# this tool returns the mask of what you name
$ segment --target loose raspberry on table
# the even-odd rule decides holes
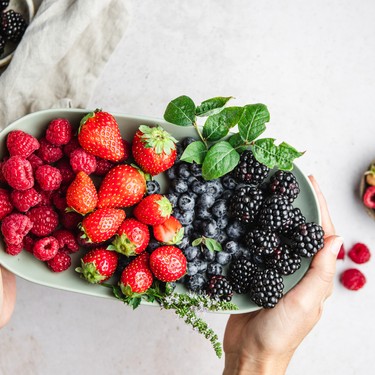
[[[345,257],[345,251],[346,253],[344,245],[345,244],[341,245],[339,252],[337,256],[338,261],[339,260],[343,260]]]
[[[41,237],[47,236],[51,234],[57,227],[59,223],[58,219],[58,215],[51,206],[42,206],[40,207],[35,207],[26,213],[29,218],[33,224],[31,231],[34,235]]]
[[[362,264],[367,262],[370,260],[371,254],[369,249],[365,244],[361,243],[357,243],[349,250],[348,254],[349,258],[354,262],[358,264]]]
[[[5,252],[10,255],[15,256],[17,255],[22,251],[23,247],[22,243],[16,245],[12,245],[7,243],[5,245]]]
[[[53,163],[57,161],[63,157],[63,152],[61,147],[53,145],[52,143],[48,142],[46,138],[42,138],[39,140],[40,146],[40,147],[36,152],[37,156],[41,158],[45,163]]]
[[[65,145],[69,143],[72,137],[72,127],[70,123],[67,119],[62,118],[58,118],[53,120],[50,122],[46,131],[46,139],[51,143],[57,146]]]
[[[60,171],[56,168],[49,165],[43,165],[39,167],[38,168],[35,173],[35,178],[39,184],[42,190],[47,191],[52,191],[57,190],[60,186],[62,181],[62,177]]]
[[[59,245],[57,239],[52,236],[48,236],[50,237],[45,237],[37,240],[34,244],[33,249],[33,255],[38,259],[42,261],[46,261],[52,259],[57,253],[59,249]]]
[[[89,175],[94,172],[97,166],[95,156],[88,153],[84,150],[84,149],[80,148],[73,151],[70,156],[70,164],[73,170],[76,174],[81,171],[85,172],[88,176]]]
[[[340,280],[344,287],[350,290],[356,291],[362,288],[366,283],[366,278],[363,273],[359,270],[354,268],[350,269],[348,269],[344,271],[341,275]]]
[[[33,226],[32,221],[26,215],[18,213],[11,213],[10,215],[6,216],[3,220],[1,224],[1,231],[3,235],[6,242],[11,245],[18,245],[22,243],[23,239],[29,232]]]
[[[32,166],[28,160],[20,156],[11,156],[2,166],[2,170],[4,177],[9,185],[13,188],[17,190],[26,190],[32,188],[34,185],[34,180]]]
[[[42,198],[40,193],[39,193],[33,188],[30,189],[22,191],[18,190],[13,190],[11,193],[11,200],[13,204],[13,205],[18,211],[22,212],[26,212],[31,208],[35,206],[40,202]]]
[[[58,251],[56,255],[51,259],[46,262],[47,266],[54,272],[62,272],[66,270],[70,267],[71,263],[71,259],[67,251]]]
[[[69,161],[67,158],[61,158],[56,164],[56,168],[60,171],[62,178],[62,184],[64,184],[68,185],[73,181],[75,177],[75,173],[74,173]]]
[[[13,156],[17,155],[22,157],[27,158],[35,151],[40,147],[38,140],[35,137],[20,130],[14,130],[9,133],[7,137],[7,147],[10,155]]]
[[[76,212],[61,212],[60,215],[60,222],[65,229],[73,231],[78,229],[78,224],[83,221],[82,220],[82,216]]]
[[[73,233],[67,230],[61,229],[54,231],[53,235],[58,241],[59,245],[59,249],[66,249],[71,253],[77,252],[79,250],[79,246],[77,242]]]
[[[36,170],[39,166],[40,166],[44,164],[43,160],[40,158],[35,154],[31,154],[27,159],[30,163],[32,167],[34,174]]]
[[[10,193],[8,190],[1,188],[0,189],[0,221],[5,217],[12,212],[13,208],[13,206],[11,202],[11,198]]]

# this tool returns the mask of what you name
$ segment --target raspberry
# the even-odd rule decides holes
[[[10,255],[14,256],[18,255],[22,250],[23,248],[22,241],[20,244],[14,245],[13,245],[6,243],[5,250],[6,253]]]
[[[63,151],[66,156],[70,158],[71,153],[75,150],[79,148],[81,148],[77,137],[73,137],[68,144],[64,145],[63,147]]]
[[[36,206],[36,207],[47,206],[51,206],[52,204],[52,192],[50,191],[45,191],[41,189],[39,188],[41,187],[36,187],[36,189],[41,196],[41,200]]]
[[[60,187],[62,179],[61,173],[60,173],[59,169],[56,168],[49,165],[43,165],[39,167],[38,168],[35,173],[35,177],[40,186],[42,190],[47,191],[52,191],[56,190]]]
[[[54,145],[59,146],[64,145],[69,143],[72,137],[72,127],[70,123],[67,119],[62,118],[58,118],[53,120],[50,122],[46,131],[46,137],[47,141],[48,141]]]
[[[7,146],[10,156],[14,156],[17,155],[22,157],[27,158],[35,151],[40,147],[39,143],[37,139],[31,135],[19,130],[15,130],[10,132],[7,137]]]
[[[0,183],[7,183],[7,182],[4,176],[2,171],[2,167],[5,162],[7,159],[8,158],[4,158],[1,162],[0,160]]]
[[[14,213],[9,215],[4,218],[1,224],[1,231],[7,244],[14,245],[18,245],[22,243],[23,239],[28,233],[32,229],[33,225],[32,221],[25,215],[18,213]]]
[[[348,269],[344,271],[341,275],[340,280],[344,287],[350,290],[352,290],[356,291],[362,288],[366,283],[366,279],[363,273],[357,269],[352,268],[354,269]]]
[[[62,158],[57,162],[56,167],[60,171],[62,178],[62,184],[64,184],[68,185],[74,180],[75,176],[75,174],[72,169],[69,160],[65,158]]]
[[[36,170],[39,166],[40,166],[44,164],[43,160],[40,158],[35,154],[31,154],[27,159],[30,163],[32,167],[34,174]]]
[[[80,148],[73,151],[70,156],[70,164],[73,170],[76,174],[80,171],[82,171],[89,175],[95,171],[96,167],[96,161],[95,156],[91,155],[81,148]]]
[[[48,236],[50,237],[45,237],[38,240],[34,243],[33,250],[33,255],[38,259],[42,261],[46,261],[51,259],[57,254],[59,247],[59,245],[57,239],[52,236]]]
[[[70,230],[76,230],[78,226],[78,225],[82,220],[82,216],[76,212],[62,212],[60,216],[60,222],[65,229]]]
[[[32,166],[28,160],[19,156],[11,156],[2,166],[2,170],[4,177],[9,185],[13,188],[17,190],[26,190],[32,188],[34,185],[34,180]]]
[[[53,192],[52,197],[52,202],[55,207],[60,211],[65,211],[65,210],[68,206],[67,207],[66,195],[67,194],[60,190]]]
[[[105,176],[114,165],[114,164],[109,161],[102,158],[96,157],[96,168],[94,172],[92,172],[96,175],[101,176]]]
[[[11,202],[11,198],[9,192],[6,190],[2,188],[0,188],[0,221],[5,217],[12,212],[13,208],[13,206]]]
[[[366,207],[373,209],[375,209],[375,186],[369,186],[366,190],[363,196],[363,202]]]
[[[36,239],[29,234],[23,238],[23,243],[22,241],[23,247],[27,252],[33,253],[33,247]]]
[[[343,260],[345,257],[345,248],[343,244],[340,248],[339,252],[337,256],[338,261],[339,260]]]
[[[71,253],[77,252],[79,250],[79,246],[76,240],[74,235],[70,231],[62,229],[59,229],[53,233],[53,235],[58,241],[60,250],[61,249],[66,249]]]
[[[42,138],[39,140],[40,146],[40,147],[36,152],[37,156],[38,156],[46,163],[53,163],[57,161],[62,158],[63,154],[61,147],[57,146],[54,145],[47,141],[46,138]]]
[[[54,272],[61,272],[66,270],[70,267],[71,263],[71,259],[69,255],[66,251],[58,251],[56,255],[51,259],[46,262],[47,266]]]
[[[35,235],[41,237],[48,236],[57,228],[58,224],[58,214],[54,211],[52,207],[48,206],[43,206],[41,207],[35,207],[28,211],[27,215],[33,224],[31,231]]]
[[[40,194],[33,188],[30,189],[22,191],[18,190],[13,190],[11,193],[11,200],[14,206],[18,211],[22,212],[26,212],[31,208],[35,206],[40,202],[42,198]]]
[[[362,264],[368,262],[371,256],[370,250],[369,249],[365,244],[361,243],[356,243],[350,250],[348,253],[349,258],[354,262],[358,264]]]

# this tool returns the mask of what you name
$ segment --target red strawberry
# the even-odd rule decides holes
[[[125,255],[130,256],[139,254],[145,250],[148,244],[150,239],[150,235],[148,227],[144,224],[133,218],[128,218],[123,221],[117,232],[117,236],[112,243],[113,249],[114,250]]]
[[[139,170],[129,165],[118,165],[111,169],[104,178],[99,189],[98,196],[98,208],[104,208],[129,207],[139,202],[146,192],[146,182],[144,177]]]
[[[97,243],[105,241],[110,238],[116,233],[122,222],[125,218],[125,211],[119,209],[107,208],[103,208],[95,211],[86,216],[83,220],[82,225],[82,229],[88,239],[92,242]]]
[[[161,246],[153,251],[150,257],[150,266],[151,270],[156,278],[164,282],[173,282],[179,279],[186,273],[187,263],[186,258],[180,249],[174,246]]]
[[[152,175],[156,175],[170,168],[174,163],[176,159],[176,144],[177,140],[171,136],[168,132],[164,130],[161,126],[151,127],[145,125],[141,125],[133,138],[132,149],[133,156],[137,164],[147,173]]]
[[[172,205],[166,197],[159,194],[153,194],[144,198],[135,208],[133,212],[134,216],[140,221],[145,224],[150,225],[156,225],[161,224],[167,220],[170,216],[172,212]]]
[[[117,267],[118,261],[118,256],[115,252],[101,248],[97,248],[92,250],[85,254],[81,260],[81,267],[77,267],[75,270],[85,279],[89,282],[94,284],[103,282],[109,279],[114,273]]]
[[[91,179],[85,172],[81,171],[76,176],[74,180],[70,185],[67,191],[66,195],[66,199],[68,207],[81,214],[84,215],[94,210],[96,207],[98,201],[98,197],[96,189],[94,184]]]
[[[183,237],[184,233],[184,229],[179,221],[175,217],[171,216],[171,217],[161,224],[153,226],[153,232],[154,236],[157,241],[171,245],[180,243]]]
[[[118,125],[115,118],[110,114],[97,109],[95,111],[88,114],[81,120],[78,137],[80,145],[88,152],[104,159],[116,162],[124,158],[124,147]]]
[[[151,287],[153,280],[153,276],[150,270],[149,265],[149,253],[143,253],[137,257],[126,267],[122,273],[120,281],[120,288],[125,296],[132,297],[136,294],[140,294],[144,293]]]

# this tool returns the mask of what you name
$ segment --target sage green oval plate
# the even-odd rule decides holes
[[[100,297],[113,298],[110,289],[96,285],[92,285],[81,279],[74,269],[80,262],[81,252],[72,255],[72,265],[67,271],[60,273],[52,273],[43,262],[39,261],[26,251],[22,251],[19,255],[15,256],[8,255],[4,250],[4,243],[0,240],[0,263],[10,271],[19,276],[29,281],[54,288]],[[8,133],[13,130],[22,130],[38,137],[42,135],[51,120],[61,117],[67,118],[72,124],[78,127],[81,118],[89,112],[88,110],[76,109],[51,109],[30,114],[16,121],[0,133],[0,158],[6,154],[6,138]],[[181,127],[170,124],[161,119],[141,116],[129,116],[121,114],[113,114],[117,119],[123,137],[130,142],[140,124],[151,125],[160,124],[178,140],[188,136],[196,137],[196,133],[193,127]],[[317,199],[310,182],[306,176],[295,166],[293,171],[300,185],[301,193],[294,203],[294,207],[299,207],[309,222],[321,223],[320,213]],[[311,260],[303,258],[301,268],[292,275],[284,277],[285,292],[291,289],[303,276],[309,267]],[[251,312],[260,308],[245,295],[234,295],[233,302],[240,308],[233,313]],[[157,178],[164,192],[167,186],[167,178],[160,174]],[[177,285],[177,292],[186,292],[186,289],[181,285]],[[155,303],[141,302],[146,305],[159,306]]]

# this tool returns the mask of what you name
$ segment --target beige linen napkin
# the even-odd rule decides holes
[[[59,106],[63,107],[68,105],[78,108],[84,108],[89,99],[99,74],[123,35],[128,22],[127,14],[124,0],[43,0],[36,15],[30,24],[8,67],[0,77],[0,130],[18,118],[28,113],[39,110]]]

